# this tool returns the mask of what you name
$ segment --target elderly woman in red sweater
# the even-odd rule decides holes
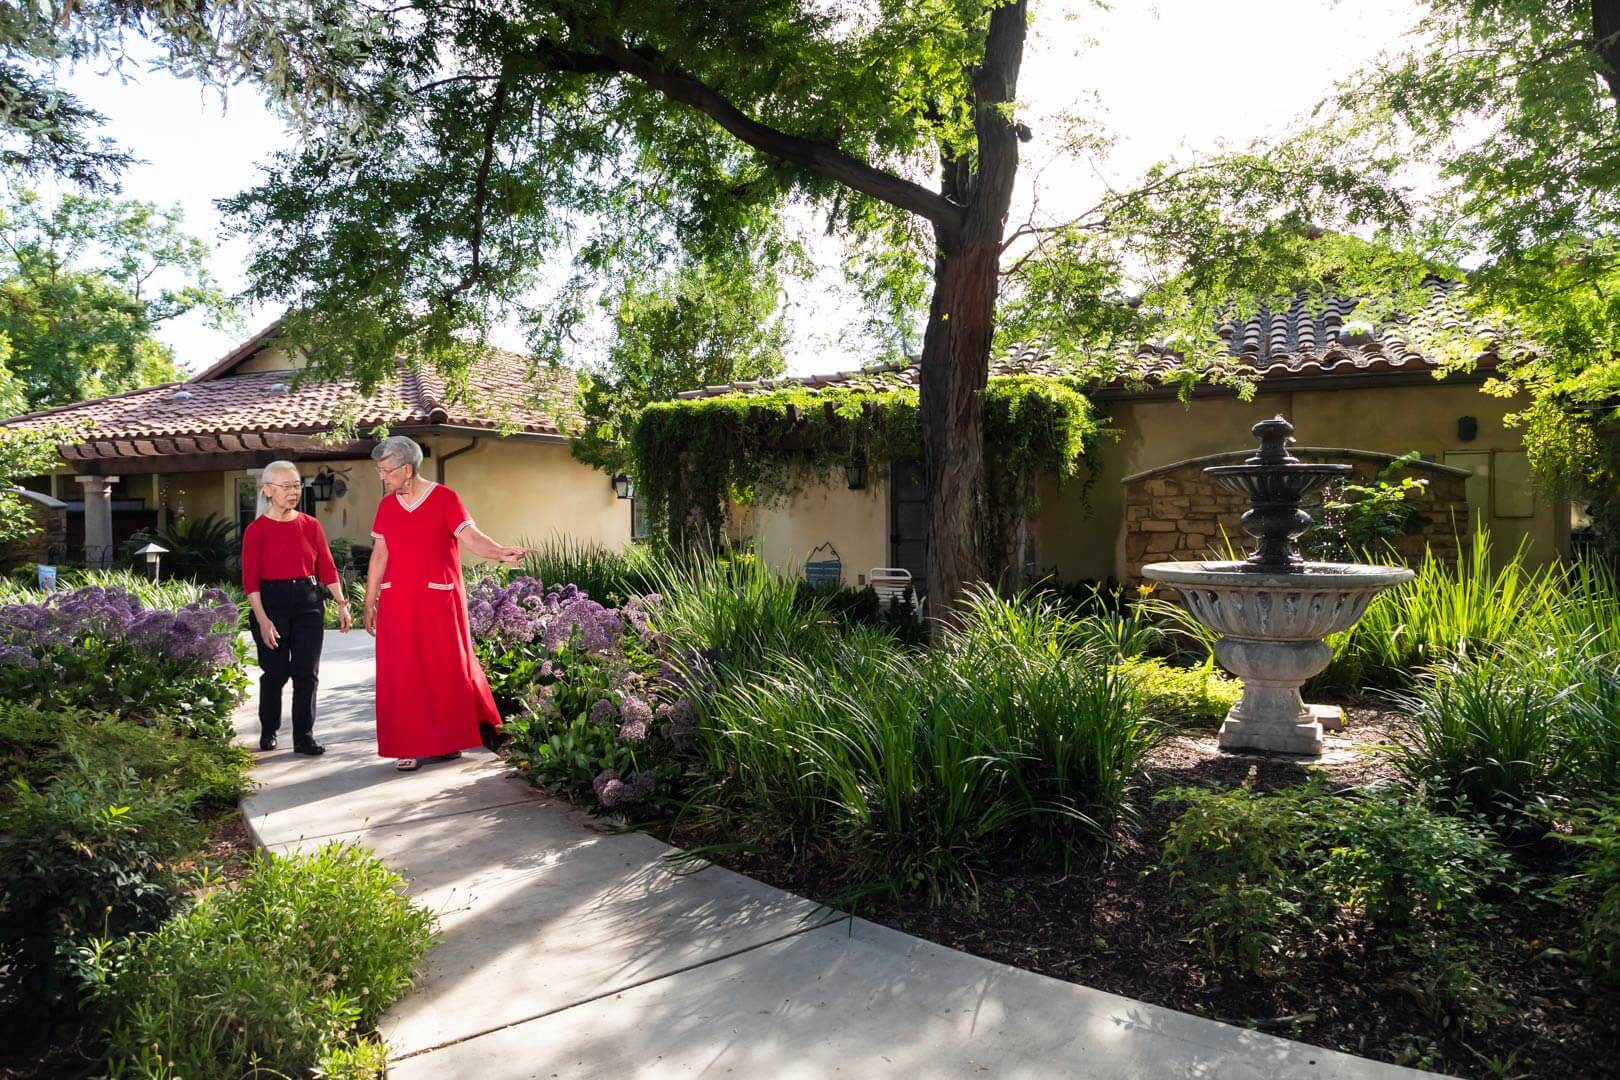
[[[314,756],[325,752],[313,736],[319,664],[324,636],[324,586],[338,605],[341,632],[351,629],[350,613],[322,526],[316,519],[297,510],[303,485],[296,464],[277,460],[264,468],[260,480],[266,503],[263,513],[245,528],[242,539],[242,580],[253,614],[251,628],[262,673],[260,681],[260,750],[275,750],[282,713],[282,689],[290,679],[293,684],[292,715],[294,752]]]

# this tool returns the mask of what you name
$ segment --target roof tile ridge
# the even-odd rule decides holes
[[[82,409],[106,402],[120,400],[143,394],[185,386],[189,380],[173,380],[168,382],[130,389],[113,394],[78,402],[66,403],[37,410],[0,420],[0,426],[7,426],[20,422],[49,416],[71,410]]]

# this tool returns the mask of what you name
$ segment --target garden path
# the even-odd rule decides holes
[[[439,913],[442,933],[414,990],[382,1021],[394,1079],[726,1075],[754,1078],[923,1077],[1250,1078],[1412,1078],[1422,1074],[1191,1016],[983,960],[825,909],[718,867],[680,874],[663,859],[671,848],[639,833],[614,834],[604,823],[534,791],[484,751],[402,775],[373,753],[371,638],[328,632],[317,734],[329,751],[313,760],[282,751],[262,756],[254,774],[261,788],[243,800],[243,815],[257,842],[276,852],[341,840],[366,844],[409,880],[412,896]],[[257,739],[251,700],[238,713],[239,738]]]

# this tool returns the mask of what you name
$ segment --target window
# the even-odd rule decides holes
[[[645,496],[638,492],[631,498],[631,538],[633,542],[645,541],[649,534],[649,514]]]

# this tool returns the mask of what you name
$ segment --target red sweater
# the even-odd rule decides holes
[[[245,593],[259,592],[261,581],[317,576],[322,584],[331,585],[339,578],[322,526],[314,517],[299,512],[289,521],[276,521],[266,516],[257,517],[244,531],[242,542],[242,582]]]

